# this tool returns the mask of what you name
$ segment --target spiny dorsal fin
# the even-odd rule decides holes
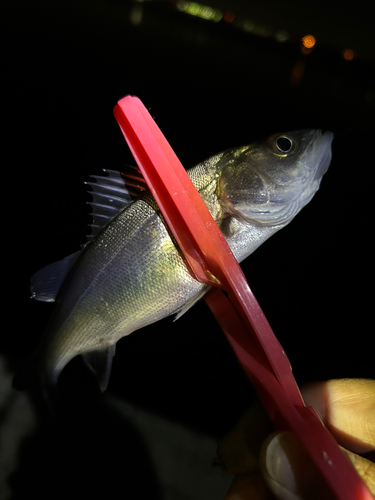
[[[93,239],[111,220],[120,210],[139,197],[147,188],[147,186],[139,170],[135,167],[130,167],[122,173],[112,170],[103,169],[105,176],[90,176],[95,182],[86,182],[93,190],[89,192],[94,200],[91,202],[93,223],[91,224],[92,234],[87,236],[88,240]],[[78,251],[62,260],[49,265],[43,268],[33,275],[30,282],[31,297],[39,301],[54,302],[60,288],[68,273],[81,251]]]
[[[93,189],[88,193],[92,196],[93,201],[88,203],[92,209],[91,215],[94,220],[90,226],[92,233],[87,236],[88,240],[93,239],[110,221],[120,210],[139,197],[146,189],[146,184],[139,170],[135,167],[127,167],[132,170],[121,172],[107,169],[102,169],[106,176],[90,176],[95,182],[84,182]]]

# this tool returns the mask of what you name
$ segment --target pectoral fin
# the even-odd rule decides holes
[[[172,321],[176,321],[200,300],[211,288],[210,286],[204,286],[200,292],[187,302],[186,303],[180,310],[176,311],[176,315]]]
[[[100,388],[104,392],[107,388],[111,371],[113,357],[114,357],[116,348],[116,344],[112,344],[114,345],[107,346],[97,350],[88,352],[83,354],[83,358],[86,364],[93,372],[96,376],[98,380]]]

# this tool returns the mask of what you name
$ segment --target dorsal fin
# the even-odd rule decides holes
[[[92,208],[92,214],[93,221],[91,225],[92,234],[87,236],[88,241],[93,239],[110,221],[120,210],[139,197],[147,189],[147,185],[140,172],[136,167],[129,167],[123,172],[105,169],[102,171],[107,175],[101,176],[89,176],[95,181],[85,183],[93,189],[89,192],[93,199],[93,201],[89,203]],[[43,268],[33,275],[30,282],[31,297],[40,301],[51,302],[55,301],[58,292],[65,278],[81,251],[78,251],[62,260],[49,265]]]
[[[106,169],[102,169],[106,176],[90,176],[95,182],[84,182],[93,189],[88,193],[92,196],[93,201],[88,203],[92,209],[91,215],[94,221],[90,225],[92,233],[87,236],[88,240],[93,239],[110,221],[120,210],[139,197],[147,188],[147,186],[139,170],[135,167],[128,167],[129,170],[122,172]]]

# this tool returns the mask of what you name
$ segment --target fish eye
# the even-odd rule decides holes
[[[279,151],[284,154],[288,153],[292,149],[293,145],[292,141],[287,137],[285,136],[281,136],[276,139],[276,146]]]
[[[296,137],[292,134],[287,133],[287,134],[278,133],[269,137],[267,141],[267,146],[272,154],[277,157],[282,158],[289,158],[295,156],[298,152],[300,148],[298,137]]]

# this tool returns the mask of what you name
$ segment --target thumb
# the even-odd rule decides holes
[[[330,498],[328,490],[326,486],[306,453],[293,433],[289,432],[281,432],[271,434],[262,445],[260,459],[262,474],[269,488],[278,500],[296,500],[321,499]]]

